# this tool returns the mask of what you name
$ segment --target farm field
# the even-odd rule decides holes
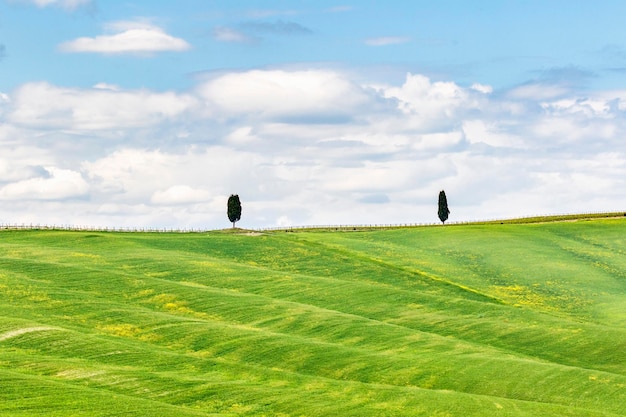
[[[626,218],[527,224],[493,224],[352,231],[316,231],[248,233],[239,230],[181,234],[6,230],[0,232],[0,416],[421,416],[444,417],[495,416],[626,416]]]

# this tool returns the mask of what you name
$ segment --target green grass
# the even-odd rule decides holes
[[[0,231],[0,416],[564,416],[626,416],[626,217],[573,222],[518,224],[484,224],[345,232],[313,231],[248,234],[229,231],[198,234],[165,234],[47,231]]]

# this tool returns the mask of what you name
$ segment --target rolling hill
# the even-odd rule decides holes
[[[626,416],[626,218],[551,223],[495,224],[340,231],[167,233],[141,233],[7,230],[0,232],[0,416],[585,416]]]

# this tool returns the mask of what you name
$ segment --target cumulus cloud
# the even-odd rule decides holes
[[[565,96],[570,92],[570,89],[565,86],[560,84],[556,84],[535,82],[531,82],[517,87],[509,91],[509,96],[514,99],[531,100],[550,100]]]
[[[245,205],[242,227],[274,226],[280,224],[341,224],[435,222],[437,192],[445,188],[452,211],[451,221],[565,212],[621,209],[626,201],[616,190],[626,187],[626,154],[622,142],[626,127],[624,91],[580,92],[544,81],[548,87],[559,88],[558,95],[528,88],[499,91],[481,83],[464,86],[448,80],[437,80],[410,72],[401,83],[368,82],[351,73],[330,69],[272,69],[212,74],[185,92],[156,92],[148,90],[129,90],[101,82],[90,88],[71,88],[33,82],[0,96],[0,179],[0,216],[18,221],[55,221],[70,213],[82,222],[112,226],[129,225],[204,227],[228,227],[225,209],[227,196],[237,192]],[[121,140],[105,142],[111,132],[119,132]]]
[[[516,148],[523,148],[525,147],[523,139],[509,133],[502,132],[497,122],[487,122],[483,120],[467,120],[463,122],[462,129],[465,139],[471,144],[485,144],[493,147]]]
[[[134,203],[151,201],[159,204],[172,203],[179,204],[182,199],[201,201],[207,199],[210,191],[213,195],[223,195],[229,191],[229,185],[235,187],[240,186],[249,181],[258,186],[264,175],[256,168],[262,159],[244,151],[237,151],[219,146],[193,147],[179,153],[137,148],[125,148],[81,164],[81,170],[93,182],[96,192],[112,196],[111,201],[120,200]]]
[[[146,90],[122,91],[113,86],[102,84],[90,89],[66,88],[55,86],[44,82],[24,84],[13,94],[8,119],[15,124],[32,128],[48,129],[95,130],[134,128],[157,124],[180,115],[195,105],[196,101],[192,96],[171,92],[157,93]]]
[[[223,114],[251,118],[258,117],[281,121],[304,121],[335,122],[353,116],[358,108],[368,102],[369,98],[362,88],[336,72],[324,70],[289,71],[281,70],[255,70],[245,72],[220,75],[202,84],[198,89],[200,96]]]
[[[100,82],[101,83],[97,83],[92,87],[95,89],[104,90],[117,91],[121,91],[121,89],[119,86],[112,84]]]
[[[158,190],[152,195],[151,200],[152,203],[162,205],[178,205],[198,203],[210,200],[211,196],[208,191],[191,187],[187,185],[175,185],[163,190]]]
[[[45,176],[31,178],[8,184],[0,188],[0,198],[8,200],[63,200],[85,196],[89,190],[89,186],[80,173],[75,171],[53,167],[45,167],[44,172]]]
[[[398,110],[402,112],[403,116],[399,122],[409,128],[416,129],[422,132],[445,131],[458,126],[459,122],[467,114],[478,111],[485,105],[489,93],[472,88],[464,88],[452,82],[434,81],[423,75],[415,74],[407,74],[404,84],[400,86],[389,86],[380,88],[380,92],[385,98],[396,101]]]
[[[12,126],[2,123],[2,120],[4,120],[6,112],[9,107],[10,103],[10,99],[9,95],[4,93],[0,92],[0,141],[3,135],[12,129]]]
[[[493,87],[486,85],[478,83],[474,83],[470,88],[477,91],[485,94],[489,94],[493,92]]]
[[[405,82],[401,87],[393,87],[385,89],[385,96],[389,98],[397,98],[400,102],[400,108],[407,113],[416,112],[426,116],[444,113],[450,117],[451,111],[466,103],[468,92],[453,82],[432,82],[427,76],[419,75],[407,74]]]
[[[83,37],[60,44],[59,49],[64,52],[73,53],[128,54],[146,54],[169,51],[180,52],[190,49],[191,45],[181,38],[177,38],[167,33],[161,28],[151,23],[140,21],[119,21],[106,24],[107,34],[94,37]]]

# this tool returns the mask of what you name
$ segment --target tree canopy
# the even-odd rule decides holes
[[[241,219],[242,208],[240,200],[238,195],[233,194],[229,197],[227,205],[227,214],[229,219],[233,224],[233,228],[235,228],[235,223]]]
[[[446,223],[445,222],[448,218],[450,211],[448,208],[447,198],[445,193],[446,192],[442,190],[439,194],[438,205],[438,216],[440,220],[444,225]]]

